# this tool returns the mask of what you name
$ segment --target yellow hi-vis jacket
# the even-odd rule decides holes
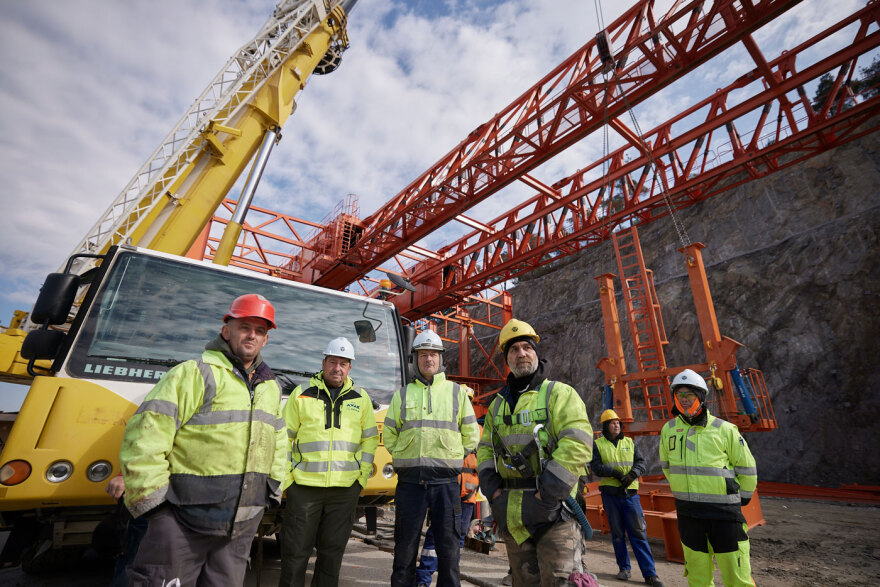
[[[230,360],[219,350],[206,350],[199,359],[183,362],[170,369],[155,386],[127,424],[120,453],[121,465],[126,488],[124,501],[135,518],[168,501],[176,506],[178,516],[193,530],[206,534],[236,536],[241,523],[261,515],[270,502],[279,503],[289,467],[287,436],[280,410],[280,389],[269,366],[260,361],[248,384],[237,375]]]
[[[618,439],[616,445],[601,435],[595,442],[594,447],[598,452],[603,464],[624,474],[628,473],[633,467],[635,455],[635,445],[633,439],[624,436]],[[614,477],[608,476],[601,476],[599,486],[621,487],[622,483]],[[637,477],[626,489],[637,490],[639,485]]]
[[[290,396],[283,409],[283,416],[287,426],[287,433],[292,443],[292,479],[296,484],[318,487],[350,487],[357,480],[364,488],[371,474],[376,449],[379,442],[378,430],[371,400],[364,389],[354,389],[352,378],[347,378],[335,400],[331,399],[322,372],[310,379],[308,387],[298,386]]]
[[[509,388],[504,386],[489,407],[477,453],[478,468],[481,490],[491,502],[496,521],[520,544],[559,518],[562,500],[576,493],[579,476],[585,474],[592,455],[592,429],[587,416],[585,404],[573,388],[563,383],[543,379],[539,387],[522,392],[512,412],[508,401]],[[541,465],[534,438],[535,428],[540,423],[544,428],[539,432],[545,464]],[[521,455],[528,465],[517,470],[516,455]],[[499,487],[506,490],[494,501],[493,495]],[[537,487],[540,486],[541,500],[535,497]]]
[[[688,424],[680,415],[662,427],[659,451],[660,463],[675,498],[677,512],[682,515],[698,518],[742,520],[741,501],[751,499],[757,483],[756,463],[746,443],[735,425],[711,415],[705,409],[705,419],[694,425]]]
[[[436,373],[430,385],[418,378],[394,394],[387,412],[383,430],[383,442],[392,457],[393,464],[400,481],[414,483],[455,482],[462,469],[464,456],[475,449],[479,438],[479,430],[474,411],[467,394],[457,384],[446,380],[444,373]]]

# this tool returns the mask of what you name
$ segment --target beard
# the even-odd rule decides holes
[[[516,378],[526,377],[530,375],[534,374],[537,369],[537,361],[530,363],[522,363],[517,365],[511,366],[511,371]]]

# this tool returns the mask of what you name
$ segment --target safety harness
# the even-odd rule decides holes
[[[497,432],[498,424],[504,424],[509,426],[518,425],[543,424],[539,432],[540,441],[544,448],[544,454],[551,455],[556,445],[556,439],[550,431],[550,416],[549,401],[555,381],[545,380],[538,391],[538,404],[545,407],[529,410],[525,410],[519,413],[499,415],[500,407],[507,402],[496,400],[492,418],[493,418],[492,438],[493,452],[501,458],[502,464],[509,469],[517,471],[523,479],[505,479],[505,486],[511,489],[534,488],[534,480],[542,471],[544,463],[539,461],[539,470],[535,471],[529,460],[539,449],[538,438],[533,439],[518,452],[511,451]]]

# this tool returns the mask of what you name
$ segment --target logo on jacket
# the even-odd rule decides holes
[[[354,411],[360,411],[360,405],[354,402],[349,402],[345,404],[345,407],[350,409]]]

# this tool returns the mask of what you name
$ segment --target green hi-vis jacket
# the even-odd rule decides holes
[[[192,530],[211,535],[236,535],[241,523],[262,514],[269,502],[279,503],[289,467],[287,436],[280,410],[280,389],[270,368],[260,361],[248,384],[239,376],[228,358],[220,351],[206,350],[199,359],[183,362],[170,369],[151,391],[127,424],[121,448],[120,459],[126,488],[125,502],[132,515],[138,517],[167,501],[175,506],[178,517]]]
[[[491,502],[496,521],[511,534],[519,545],[559,519],[562,500],[575,494],[579,477],[585,474],[592,455],[592,429],[587,416],[585,404],[575,390],[566,384],[544,379],[539,388],[525,391],[520,395],[512,413],[508,399],[508,387],[503,388],[489,407],[477,453],[478,467],[481,490],[490,500],[498,488],[504,488],[503,493]],[[541,432],[543,457],[546,461],[542,469],[537,450],[528,446],[534,442],[535,427],[541,423],[547,433]],[[523,475],[506,453],[526,455],[531,474]],[[536,498],[536,489],[540,489],[541,499]]]
[[[476,448],[479,437],[479,429],[473,408],[467,395],[459,385],[447,380],[442,372],[434,375],[430,386],[418,378],[394,394],[383,426],[383,442],[391,456],[399,481],[414,483],[456,482],[462,469],[464,457]]]
[[[705,418],[692,426],[679,416],[662,427],[659,451],[660,463],[675,498],[678,514],[698,518],[742,520],[741,500],[750,500],[757,484],[756,464],[747,444],[735,425],[711,415],[705,409]]]
[[[371,475],[375,452],[379,442],[378,429],[371,401],[366,391],[354,389],[352,379],[347,377],[335,400],[331,398],[321,372],[309,380],[309,387],[298,386],[290,396],[283,409],[283,416],[287,426],[287,433],[292,443],[292,479],[296,484],[318,487],[351,487],[356,480],[364,487]]]
[[[635,445],[633,439],[626,437],[619,438],[616,445],[603,436],[600,436],[595,442],[595,448],[598,452],[603,464],[619,471],[624,474],[628,473],[633,467],[635,455]],[[614,477],[608,476],[601,476],[599,486],[606,486],[619,487],[623,484]],[[626,488],[632,490],[637,490],[639,485],[637,478]]]

